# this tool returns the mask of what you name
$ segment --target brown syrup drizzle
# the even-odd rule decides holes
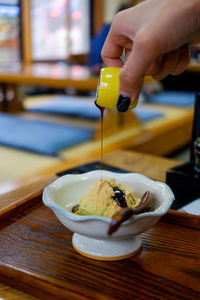
[[[102,182],[102,178],[103,164],[103,120],[105,108],[104,108],[100,106],[96,103],[98,101],[96,100],[95,99],[95,104],[97,107],[98,108],[99,108],[101,115],[101,180]]]
[[[113,187],[113,191],[115,192],[115,196],[114,194],[113,198],[117,203],[120,207],[127,207],[127,205],[125,197],[125,193],[116,186],[117,187]],[[103,162],[103,120],[105,108],[102,107],[97,104],[97,100],[95,100],[95,104],[99,109],[101,113],[101,182],[102,180]]]

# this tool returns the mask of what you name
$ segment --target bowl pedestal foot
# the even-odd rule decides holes
[[[117,238],[97,239],[88,237],[75,233],[73,235],[72,242],[74,249],[80,254],[90,258],[98,260],[111,261],[124,259],[129,257],[137,253],[142,247],[142,239],[140,235],[135,236],[127,238]]]

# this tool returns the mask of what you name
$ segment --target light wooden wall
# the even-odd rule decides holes
[[[103,3],[104,7],[103,8],[103,22],[106,23],[111,23],[114,16],[116,12],[120,5],[125,3],[128,2],[128,0],[104,0]],[[129,0],[129,2],[133,4],[134,5],[139,4],[137,3],[141,2],[145,0]]]
[[[116,11],[120,5],[128,1],[124,0],[108,0],[110,1],[104,0],[103,3],[104,1],[103,16],[103,21],[106,23],[111,23],[112,20],[114,16]]]
[[[21,4],[22,26],[22,43],[23,61],[25,62],[29,62],[32,60],[31,43],[31,39],[30,20],[30,0],[21,0]]]

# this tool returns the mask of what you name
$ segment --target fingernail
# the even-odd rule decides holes
[[[120,93],[120,95],[124,96],[122,97],[126,97],[130,98],[130,94],[126,92],[121,90]]]
[[[119,99],[118,97],[117,110],[121,112],[126,112],[128,110],[130,103],[130,98],[126,96],[124,96],[120,94]]]

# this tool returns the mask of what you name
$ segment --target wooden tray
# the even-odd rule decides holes
[[[155,226],[143,234],[143,248],[141,252],[130,258],[115,262],[105,262],[88,259],[75,252],[71,242],[72,234],[59,222],[50,209],[44,206],[41,200],[41,195],[37,195],[23,205],[13,210],[9,217],[2,217],[0,223],[0,282],[42,298],[47,299],[138,299],[198,299],[200,290],[200,268],[199,255],[200,245],[199,238],[200,218],[182,213],[171,211]]]

